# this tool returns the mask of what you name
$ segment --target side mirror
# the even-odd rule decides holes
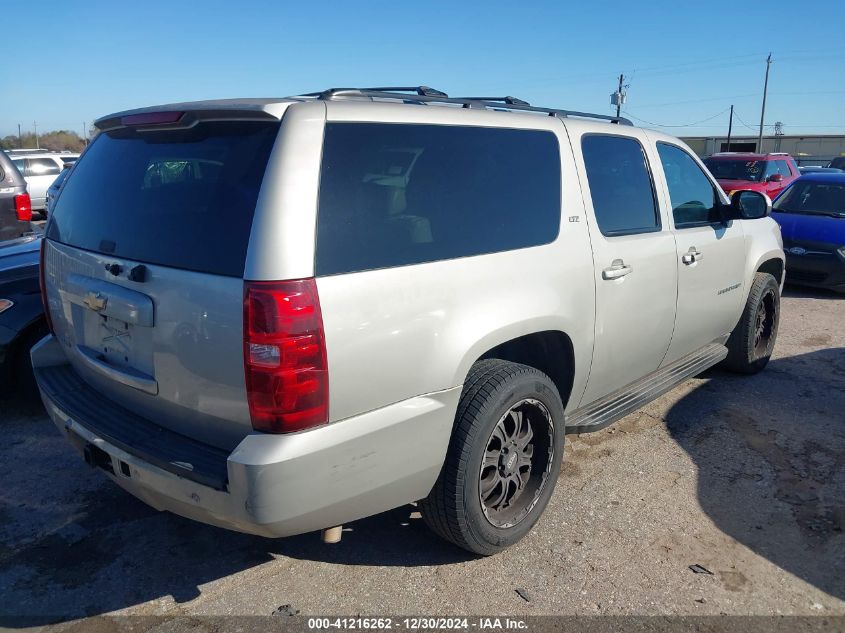
[[[779,173],[776,174],[773,174],[767,178],[768,183],[769,182],[773,182],[778,183],[783,181],[783,175]]]
[[[731,202],[730,204],[731,214],[734,218],[752,220],[767,217],[772,213],[772,204],[771,200],[767,195],[757,191],[749,190],[737,190],[731,196]]]

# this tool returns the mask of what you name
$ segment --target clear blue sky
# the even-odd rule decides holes
[[[609,96],[621,71],[629,78],[627,113],[678,135],[725,133],[730,103],[737,107],[736,133],[754,133],[741,124],[758,125],[766,53],[773,52],[766,123],[783,122],[785,133],[845,133],[845,40],[845,2],[789,2],[653,1],[627,2],[434,1],[334,2],[137,0],[133,2],[42,0],[34,2],[4,2],[0,16],[8,44],[12,35],[16,45],[6,57],[21,63],[16,67],[0,63],[0,135],[16,133],[18,122],[28,131],[37,120],[39,130],[75,129],[105,114],[126,108],[185,100],[247,96],[281,96],[337,86],[423,83],[454,94],[514,95],[539,105],[610,113]]]

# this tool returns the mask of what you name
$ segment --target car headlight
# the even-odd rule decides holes
[[[0,313],[2,313],[11,308],[14,304],[15,303],[10,300],[6,299],[0,299]]]

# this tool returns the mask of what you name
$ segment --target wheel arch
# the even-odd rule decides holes
[[[576,379],[576,349],[572,339],[566,332],[559,329],[550,329],[543,328],[508,337],[502,336],[489,340],[480,348],[476,348],[462,364],[461,382],[464,381],[472,365],[479,361],[493,358],[531,366],[548,375],[559,391],[564,410],[573,396]]]
[[[785,267],[785,260],[776,256],[772,256],[758,263],[755,272],[769,273],[773,276],[780,286],[783,286]]]

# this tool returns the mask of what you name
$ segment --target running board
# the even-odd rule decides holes
[[[639,380],[572,412],[566,419],[566,434],[593,432],[602,429],[632,412],[670,390],[683,381],[698,374],[723,360],[729,354],[727,349],[723,344],[711,343]]]

